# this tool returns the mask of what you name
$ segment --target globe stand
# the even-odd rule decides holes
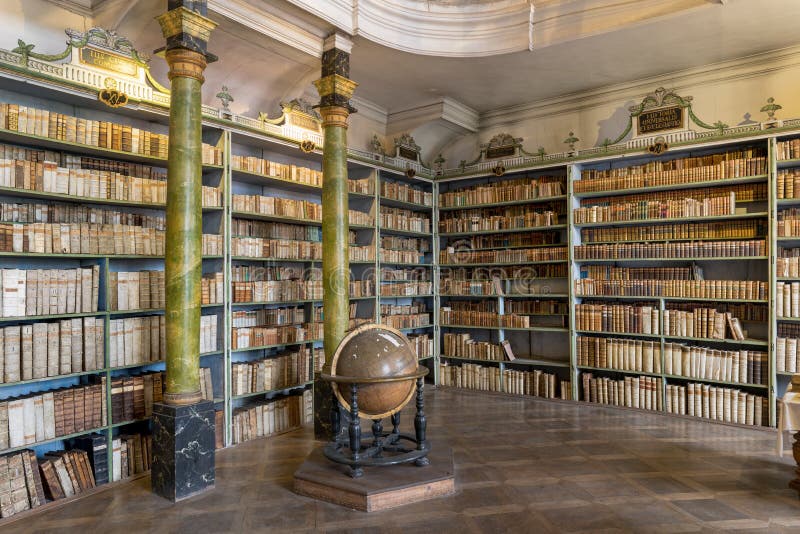
[[[429,372],[428,368],[419,366],[414,373],[401,376],[374,378],[362,378],[335,376],[324,374],[321,378],[335,383],[349,386],[351,399],[350,404],[350,420],[346,433],[342,431],[339,412],[339,400],[334,391],[333,406],[330,416],[334,440],[323,448],[324,455],[333,462],[350,466],[349,475],[353,478],[363,477],[363,467],[382,466],[389,466],[412,462],[419,467],[431,464],[427,456],[431,448],[426,438],[427,421],[424,411],[424,378]],[[400,416],[399,410],[391,414],[392,431],[384,432],[381,418],[373,419],[371,439],[363,439],[359,414],[358,393],[360,385],[407,381],[416,380],[416,414],[414,420],[415,436],[404,434],[399,432]]]

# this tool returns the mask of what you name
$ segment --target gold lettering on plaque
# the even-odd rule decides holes
[[[682,128],[684,124],[683,115],[683,109],[680,107],[670,107],[642,113],[638,116],[638,128],[639,134],[651,133],[661,131]]]
[[[82,63],[114,72],[128,76],[136,77],[138,71],[138,65],[132,60],[96,49],[87,47],[82,47],[80,57]]]
[[[292,115],[291,120],[293,125],[316,132],[320,132],[320,126],[319,122],[311,118],[298,115]]]

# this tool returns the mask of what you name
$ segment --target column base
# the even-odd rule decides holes
[[[214,488],[215,479],[215,420],[214,405],[212,401],[204,401],[190,405],[174,405],[155,403],[153,409],[153,456],[151,474],[151,488],[154,493],[173,502],[179,501]]]

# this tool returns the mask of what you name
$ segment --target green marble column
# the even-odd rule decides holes
[[[351,108],[349,101],[357,84],[349,79],[349,50],[341,49],[340,45],[350,46],[341,36],[335,35],[326,39],[322,60],[322,77],[314,83],[320,95],[319,110],[323,120],[322,125],[324,133],[322,210],[323,270],[324,348],[326,359],[323,372],[330,373],[332,357],[347,331],[349,322],[349,282],[350,276],[348,238],[349,223],[348,216],[347,123]],[[331,384],[316,377],[314,388],[314,418],[315,436],[319,439],[332,439],[330,419],[331,413],[339,404],[333,398]]]
[[[201,400],[199,377],[199,335],[201,307],[202,247],[202,135],[201,112],[201,82],[196,78],[185,76],[172,77],[171,94],[167,195],[167,214],[165,274],[166,306],[166,386],[165,401],[174,404],[191,404]]]

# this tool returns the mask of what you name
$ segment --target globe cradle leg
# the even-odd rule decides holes
[[[430,370],[417,364],[416,357],[406,337],[400,331],[381,325],[365,325],[350,332],[342,341],[333,358],[330,374],[323,374],[322,378],[333,383],[334,394],[338,402],[349,409],[350,421],[347,425],[348,433],[336,432],[333,440],[324,447],[323,454],[330,460],[350,467],[349,474],[353,479],[364,475],[364,467],[387,466],[409,463],[422,467],[430,464],[428,457],[430,445],[426,438],[426,417],[424,411],[424,377]],[[414,419],[415,435],[402,434],[399,429],[400,411],[412,398],[416,401],[416,415]],[[376,361],[381,374],[377,376],[365,375],[359,366],[365,362]],[[362,437],[360,415],[373,420],[371,436]],[[401,355],[394,370],[390,364],[395,362],[386,356],[386,340],[391,348]],[[398,400],[384,413],[388,406],[378,404],[386,399],[384,393],[400,395]],[[339,414],[331,411],[331,428],[340,429]],[[392,428],[391,432],[384,431],[382,421],[385,416],[391,416]],[[343,352],[354,357],[343,364],[339,358]],[[370,360],[369,354],[378,354],[376,360]],[[389,365],[389,373],[382,368],[384,364]],[[396,369],[400,370],[395,374],[391,372]]]

